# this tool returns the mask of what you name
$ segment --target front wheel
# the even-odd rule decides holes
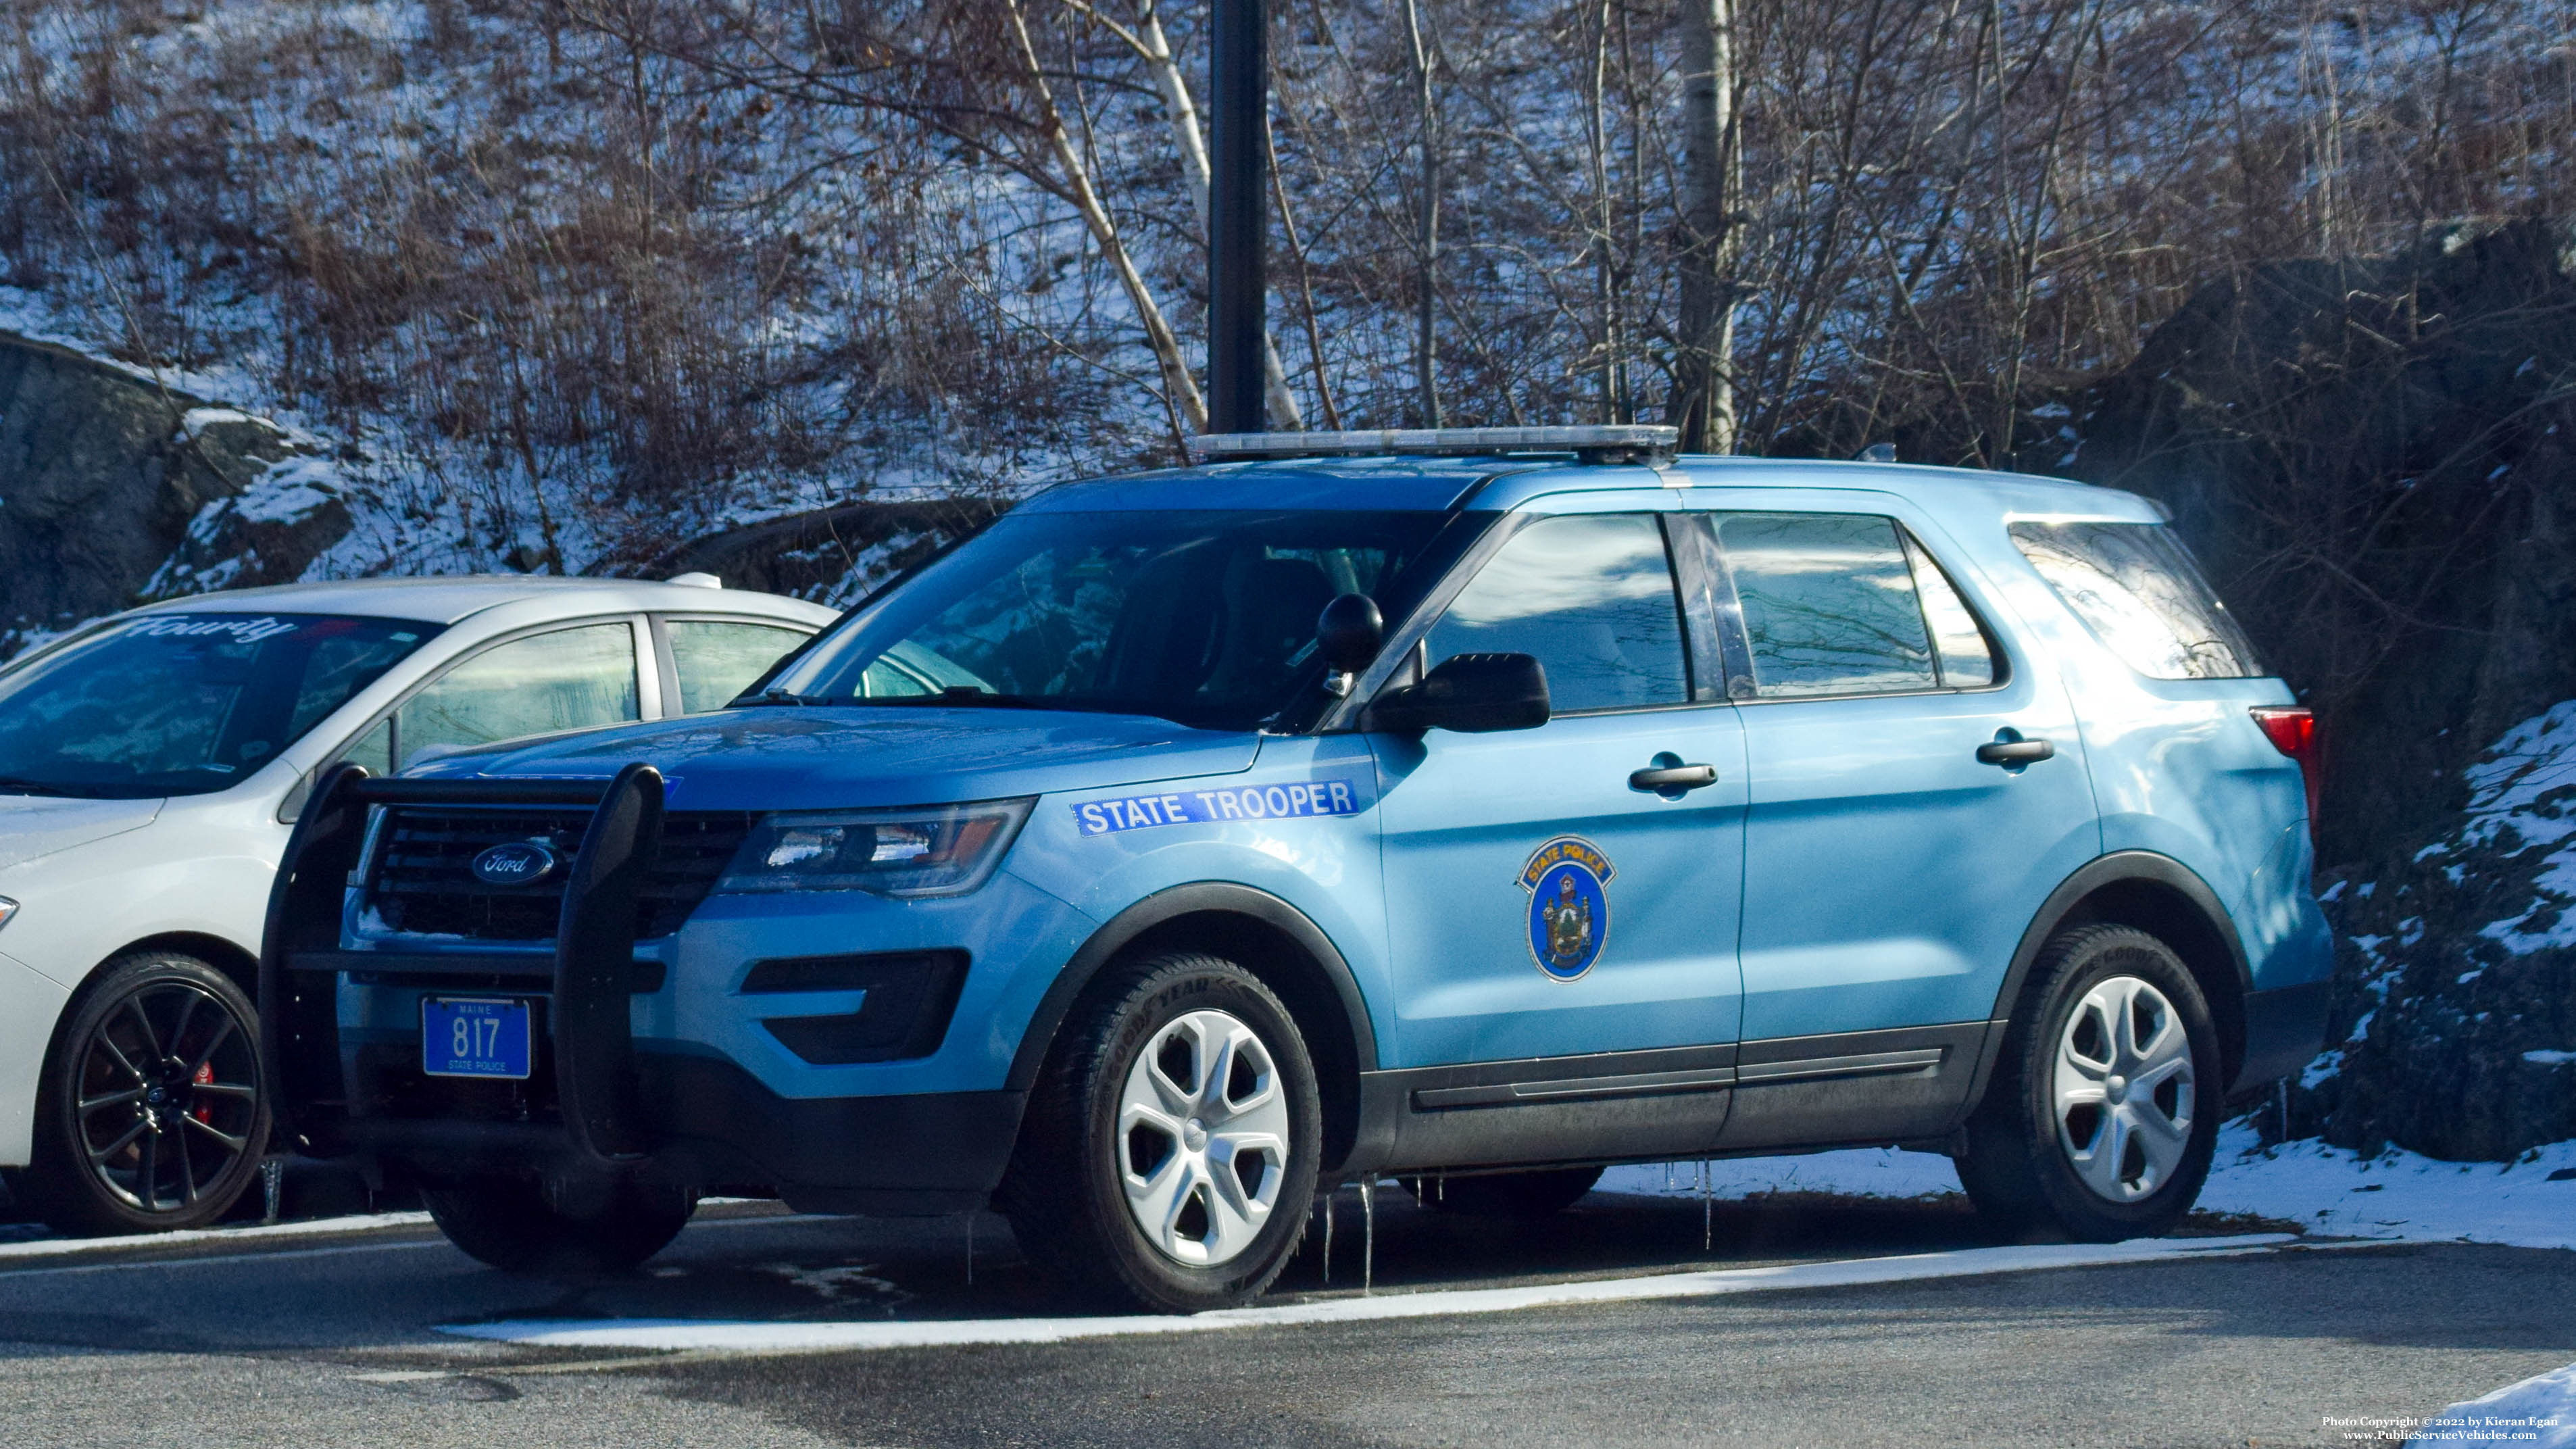
[[[1192,952],[1141,960],[1101,983],[1068,1022],[1029,1106],[1002,1203],[1022,1247],[1071,1286],[1153,1311],[1185,1313],[1238,1305],[1259,1295],[1294,1254],[1316,1186],[1322,1133],[1317,1085],[1306,1048],[1287,1009],[1259,979],[1231,961]]]
[[[80,1236],[196,1228],[214,1221],[230,1208],[256,1174],[269,1132],[269,1112],[258,1069],[255,1010],[237,984],[203,960],[175,952],[145,950],[108,962],[59,1029],[38,1089],[34,1162],[22,1181],[42,1217],[59,1232]]]
[[[476,1177],[422,1188],[422,1196],[433,1220],[454,1246],[478,1260],[504,1271],[554,1277],[584,1277],[624,1271],[650,1258],[676,1237],[695,1211],[696,1193],[676,1187],[624,1183],[608,1186],[579,1203],[561,1202],[532,1179],[509,1177]]]
[[[1984,1216],[2009,1229],[2051,1221],[2079,1241],[2104,1242],[2166,1233],[2185,1216],[2203,1185],[2214,1153],[2222,1089],[2216,1028],[2198,985],[2173,951],[2153,936],[2128,927],[2093,925],[2064,931],[2047,945],[2035,966],[2031,1010],[2018,1013],[2005,1043],[1996,1081],[1968,1128],[1969,1150],[1957,1165],[1964,1188]]]

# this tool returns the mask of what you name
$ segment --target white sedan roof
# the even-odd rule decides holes
[[[145,606],[136,613],[239,612],[243,607],[381,617],[449,624],[502,605],[541,600],[574,611],[716,612],[768,616],[820,627],[838,616],[827,607],[773,594],[642,580],[520,575],[476,575],[420,578],[384,578],[296,583],[191,596]]]

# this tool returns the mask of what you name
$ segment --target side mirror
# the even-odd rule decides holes
[[[1548,723],[1551,703],[1543,667],[1534,657],[1523,653],[1469,653],[1450,656],[1418,684],[1396,688],[1380,695],[1370,708],[1368,726],[1386,731],[1417,734],[1433,727],[1469,733],[1531,729]]]
[[[1378,606],[1366,594],[1344,593],[1331,600],[1318,617],[1316,637],[1323,660],[1332,671],[1345,675],[1361,672],[1375,659],[1383,644],[1383,620]]]

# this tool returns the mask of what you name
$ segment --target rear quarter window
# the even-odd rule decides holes
[[[2164,525],[2096,522],[2052,523],[2020,522],[2007,530],[2018,548],[2067,605],[2117,655],[2139,673],[2158,679],[2259,678],[2267,673],[2248,640],[2198,570],[2180,541]]]

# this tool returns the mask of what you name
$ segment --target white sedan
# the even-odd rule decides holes
[[[695,574],[669,583],[517,577],[300,584],[189,598],[129,612],[79,630],[0,668],[0,1172],[58,1230],[89,1234],[197,1226],[220,1216],[255,1176],[268,1130],[254,1051],[256,963],[272,876],[297,812],[318,773],[344,759],[384,774],[438,751],[717,709],[836,616],[828,608],[776,596],[725,590]]]

